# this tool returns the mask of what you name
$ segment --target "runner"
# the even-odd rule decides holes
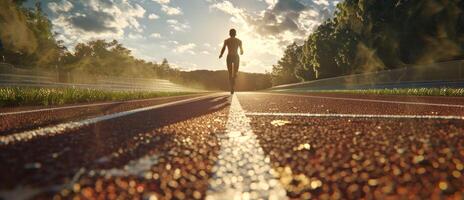
[[[227,59],[226,59],[229,76],[230,88],[231,94],[234,94],[235,86],[235,81],[238,70],[239,69],[240,57],[238,53],[238,48],[240,48],[240,55],[243,55],[242,41],[237,38],[236,37],[236,30],[232,28],[229,32],[230,38],[226,39],[222,48],[219,58],[221,59],[225,51],[225,50],[227,46],[228,52]]]
[[[2,41],[0,38],[0,62],[5,62],[5,58],[3,54],[3,50],[4,50]]]

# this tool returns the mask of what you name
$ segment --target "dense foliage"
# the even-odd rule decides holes
[[[184,72],[170,66],[166,58],[160,63],[148,62],[144,60],[135,58],[130,51],[117,41],[96,40],[85,43],[79,43],[74,47],[74,51],[70,51],[63,45],[63,41],[57,40],[57,33],[52,33],[52,24],[41,10],[41,6],[39,0],[34,9],[22,7],[24,0],[1,0],[0,5],[0,62],[5,61],[19,68],[33,68],[48,71],[57,72],[61,81],[66,82],[75,81],[87,78],[87,76],[94,78],[101,76],[152,78],[168,79],[177,83],[187,83],[191,86],[216,90],[228,90],[228,78],[225,72],[200,71]],[[248,85],[240,85],[239,89],[254,90],[270,87],[271,83],[268,75],[260,74],[240,73],[238,78],[247,80]]]
[[[283,57],[272,69],[272,80],[274,85],[298,82],[344,75],[404,67],[410,65],[424,64],[464,58],[464,1],[458,0],[390,0],[385,1],[369,0],[346,0],[338,4],[334,17],[324,22],[310,35],[302,45],[293,44],[288,46]]]

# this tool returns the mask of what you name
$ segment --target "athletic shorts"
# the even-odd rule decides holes
[[[233,68],[235,73],[239,72],[238,71],[240,60],[240,59],[239,55],[227,55],[227,60],[226,58],[227,63],[227,67],[229,71],[229,73],[232,69],[233,66]]]

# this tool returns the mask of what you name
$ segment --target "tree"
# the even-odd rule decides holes
[[[356,0],[345,0],[337,5],[334,17],[327,20],[317,27],[315,31],[310,34],[302,46],[302,51],[296,52],[299,62],[288,64],[289,56],[288,48],[279,63],[272,68],[273,84],[278,84],[331,77],[359,73],[398,68],[413,64],[422,64],[464,58],[464,11],[464,2],[459,0],[432,0],[414,1],[402,0],[380,1]]]
[[[296,71],[299,71],[296,69],[302,68],[302,64],[300,61],[300,57],[302,49],[302,48],[295,43],[294,43],[286,47],[284,54],[284,56],[278,61],[277,65],[274,65],[272,71],[272,81],[273,85],[287,84],[289,83],[298,82],[299,80],[296,75]]]
[[[52,24],[42,12],[40,2],[36,6],[34,9],[30,9],[22,7],[23,1],[18,1],[7,0],[3,1],[0,1],[0,38],[4,43],[5,48],[4,53],[10,63],[21,66],[45,66],[45,67],[56,64],[59,60],[59,56],[63,53],[52,32]]]

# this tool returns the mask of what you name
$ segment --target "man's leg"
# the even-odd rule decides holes
[[[236,76],[235,71],[235,67],[236,69],[235,63],[232,63],[232,67],[231,72],[232,76],[230,80],[231,82],[231,93],[233,94],[235,90],[235,78]]]
[[[234,80],[237,76],[240,64],[240,58],[237,54],[237,56],[234,62]]]
[[[233,64],[228,56],[227,61],[227,65],[229,77],[229,85],[231,94],[233,94]]]
[[[231,94],[235,93],[234,92],[235,86],[235,75],[234,73],[235,63],[232,62],[230,66],[230,72],[229,70],[230,77],[229,75],[230,86]]]
[[[233,86],[235,90],[236,77],[237,78],[239,66],[240,60],[239,56],[238,55],[234,58],[233,69]]]

